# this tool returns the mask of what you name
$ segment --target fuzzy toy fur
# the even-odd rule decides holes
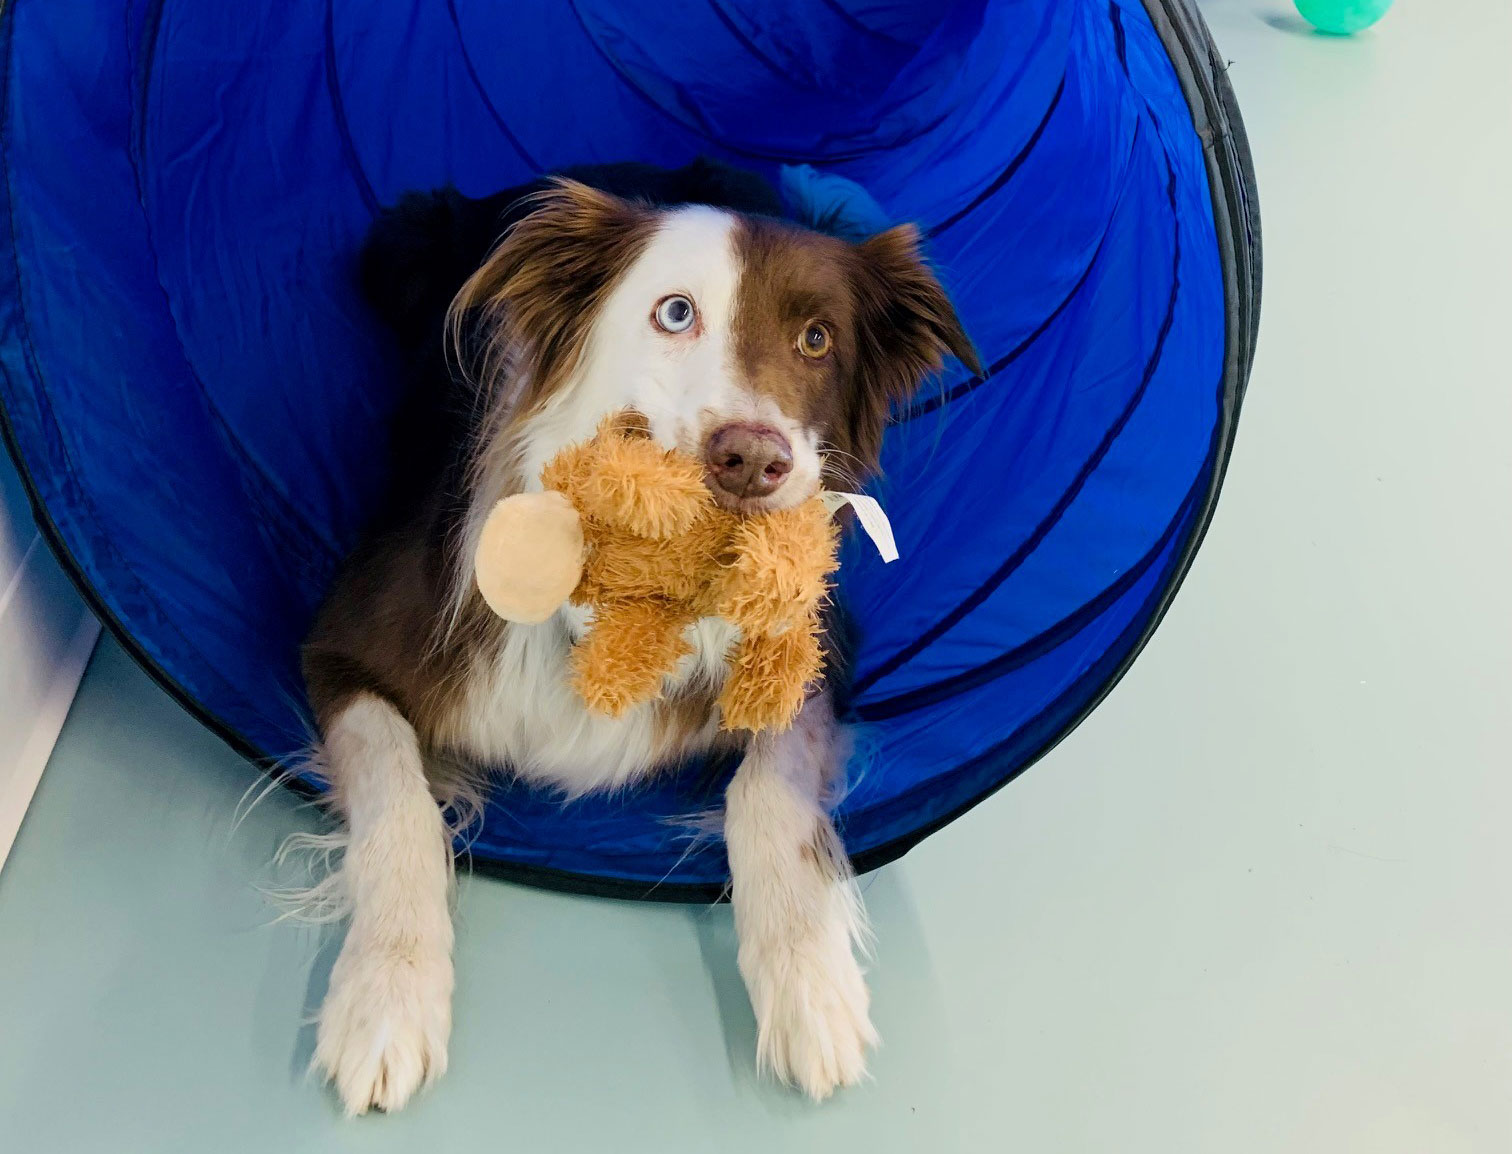
[[[501,576],[488,568],[506,565],[523,576],[559,570],[564,561],[542,542],[582,541],[581,557],[568,559],[569,571],[578,576],[569,601],[593,613],[593,623],[570,657],[572,685],[590,707],[614,717],[657,697],[679,663],[693,653],[684,633],[702,618],[720,617],[741,631],[718,703],[722,729],[755,731],[788,729],[822,669],[819,608],[830,591],[828,578],[838,566],[838,534],[826,506],[815,496],[793,507],[750,517],[717,506],[703,479],[704,465],[690,455],[656,445],[636,413],[607,417],[592,440],[566,447],[542,472],[543,493],[519,494],[502,500],[485,526],[477,557],[478,587],[499,590]],[[540,517],[556,515],[574,521],[560,531],[543,532]],[[532,605],[527,619],[542,619],[561,605]],[[490,602],[503,617],[515,619],[496,593]],[[516,515],[522,502],[541,510],[534,518]]]

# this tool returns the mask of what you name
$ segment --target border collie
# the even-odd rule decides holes
[[[615,719],[590,712],[567,685],[567,654],[588,620],[569,606],[543,625],[506,624],[488,611],[474,585],[470,563],[484,516],[503,495],[539,488],[541,467],[563,447],[589,437],[605,414],[633,407],[659,443],[705,458],[712,494],[728,508],[753,515],[799,503],[835,481],[850,487],[876,469],[886,416],[952,353],[974,369],[978,360],[944,291],[920,255],[917,230],[905,224],[858,243],[780,219],[775,196],[761,179],[702,161],[683,170],[613,165],[475,202],[450,191],[409,197],[379,218],[363,252],[364,288],[415,364],[413,400],[397,420],[398,483],[383,516],[341,571],[304,648],[304,670],[345,850],[332,881],[351,919],[320,1015],[314,1065],[334,1083],[348,1113],[396,1109],[446,1069],[453,979],[450,896],[458,812],[475,813],[493,765],[569,797],[627,786],[725,744],[743,756],[726,792],[722,817],[742,973],[756,1012],[759,1066],[818,1099],[861,1078],[875,1036],[856,948],[866,929],[857,889],[827,809],[845,760],[829,694],[816,685],[790,730],[734,738],[720,731],[716,703],[733,634],[716,618],[689,627],[691,650],[658,699]]]

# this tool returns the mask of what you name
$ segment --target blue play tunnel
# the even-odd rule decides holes
[[[323,3],[187,0],[8,0],[0,19],[0,411],[44,533],[105,624],[181,703],[247,754],[277,764],[309,739],[296,650],[326,587],[375,506],[401,381],[391,338],[363,307],[353,261],[373,216],[405,190],[449,184],[481,196],[562,167],[635,159],[677,166],[707,154],[771,175],[801,164],[861,185],[891,219],[916,221],[988,369],[980,380],[952,362],[888,432],[881,487],[904,557],[885,569],[863,540],[847,550],[842,594],[860,643],[848,711],[858,737],[840,828],[860,869],[886,862],[1014,777],[1074,727],[1122,675],[1164,613],[1212,515],[1252,354],[1259,295],[1259,223],[1244,133],[1216,50],[1189,0],[706,0],[681,5],[613,0],[327,0]],[[675,819],[717,803],[722,766],[711,765],[627,796],[562,803],[514,784],[500,787],[473,846],[474,863],[526,881],[595,892],[691,899],[719,891],[727,872],[721,845],[685,838]]]

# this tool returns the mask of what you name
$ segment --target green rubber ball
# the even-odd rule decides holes
[[[1322,32],[1335,35],[1349,35],[1371,26],[1381,18],[1392,5],[1393,0],[1294,0],[1297,9],[1304,18]]]

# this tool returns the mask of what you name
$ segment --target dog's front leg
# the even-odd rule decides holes
[[[394,706],[372,695],[359,695],[328,725],[324,744],[336,802],[348,825],[349,839],[338,877],[353,915],[320,1015],[314,1064],[334,1082],[349,1115],[401,1108],[418,1087],[445,1072],[451,1018],[453,930],[450,915],[451,843],[442,815],[428,788],[414,730]]]
[[[838,768],[837,726],[828,698],[821,696],[806,703],[791,730],[757,735],[726,793],[725,833],[732,876],[732,900],[739,943],[738,960],[757,1019],[758,1066],[801,1088],[816,1100],[826,1098],[837,1086],[854,1084],[864,1076],[866,1050],[877,1041],[868,1016],[868,992],[854,952],[866,932],[862,907],[848,861],[824,804]]]

